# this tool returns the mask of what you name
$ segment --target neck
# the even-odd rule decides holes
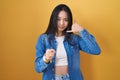
[[[63,33],[62,32],[58,32],[57,34],[56,32],[56,36],[63,36]]]

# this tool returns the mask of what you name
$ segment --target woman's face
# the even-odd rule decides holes
[[[67,28],[68,24],[68,18],[67,13],[63,10],[59,12],[57,21],[58,33],[61,33]]]

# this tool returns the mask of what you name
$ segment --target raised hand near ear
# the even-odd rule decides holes
[[[81,26],[74,20],[74,22],[72,26],[72,29],[66,32],[70,32],[77,33],[83,30],[84,28]]]

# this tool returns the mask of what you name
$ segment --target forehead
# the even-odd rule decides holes
[[[68,16],[66,11],[63,10],[59,12],[58,17],[61,18],[67,18]]]

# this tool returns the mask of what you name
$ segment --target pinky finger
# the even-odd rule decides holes
[[[71,30],[69,31],[65,31],[68,32],[74,32]]]

